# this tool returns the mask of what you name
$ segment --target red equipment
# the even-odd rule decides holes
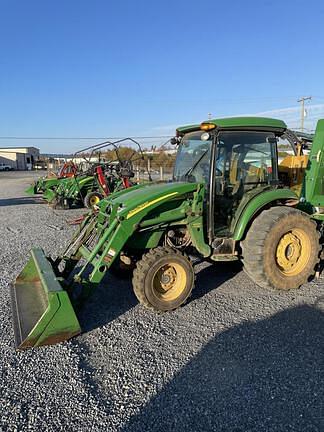
[[[108,196],[111,192],[108,185],[106,177],[103,171],[102,166],[98,166],[97,168],[96,166],[96,173],[98,181],[102,189],[103,194],[104,196]]]
[[[57,178],[63,178],[72,177],[76,174],[77,170],[77,166],[73,163],[75,162],[69,161],[71,162],[65,162],[59,170],[57,176]]]

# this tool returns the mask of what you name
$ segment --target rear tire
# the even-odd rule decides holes
[[[84,203],[85,207],[86,207],[90,209],[92,208],[99,203],[99,201],[103,199],[103,195],[98,192],[90,192],[85,196]]]
[[[176,309],[186,301],[191,294],[194,284],[194,271],[191,262],[181,253],[168,247],[157,247],[146,254],[138,262],[133,274],[133,287],[135,295],[141,304],[150,309],[157,311],[168,311]]]
[[[309,280],[314,274],[319,261],[320,246],[319,239],[320,235],[316,227],[316,223],[307,215],[296,209],[282,206],[263,211],[253,222],[242,244],[244,270],[254,282],[262,287],[286,290],[298,288]]]

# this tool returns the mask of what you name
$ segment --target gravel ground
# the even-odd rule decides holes
[[[233,431],[324,431],[324,279],[320,279],[295,292],[283,293],[263,290],[251,282],[238,265],[200,265],[197,269],[197,286],[189,303],[175,312],[159,315],[149,312],[137,304],[129,281],[120,281],[109,275],[83,311],[80,320],[85,333],[73,340],[54,346],[18,353],[14,351],[9,294],[9,285],[26,263],[31,246],[41,246],[49,254],[55,255],[64,248],[74,229],[65,222],[84,210],[54,211],[40,200],[27,197],[23,192],[35,173],[0,173],[0,315],[2,321],[0,343],[0,431],[7,431]]]

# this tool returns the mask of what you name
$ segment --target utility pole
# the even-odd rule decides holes
[[[300,104],[301,102],[301,130],[303,133],[304,129],[305,111],[305,101],[313,99],[312,98],[312,96],[307,96],[309,97],[301,97],[298,101]]]

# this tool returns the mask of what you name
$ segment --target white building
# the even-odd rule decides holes
[[[4,163],[11,166],[13,169],[20,170],[31,170],[36,162],[39,158],[40,154],[38,149],[34,147],[5,147],[0,149],[0,163]]]

